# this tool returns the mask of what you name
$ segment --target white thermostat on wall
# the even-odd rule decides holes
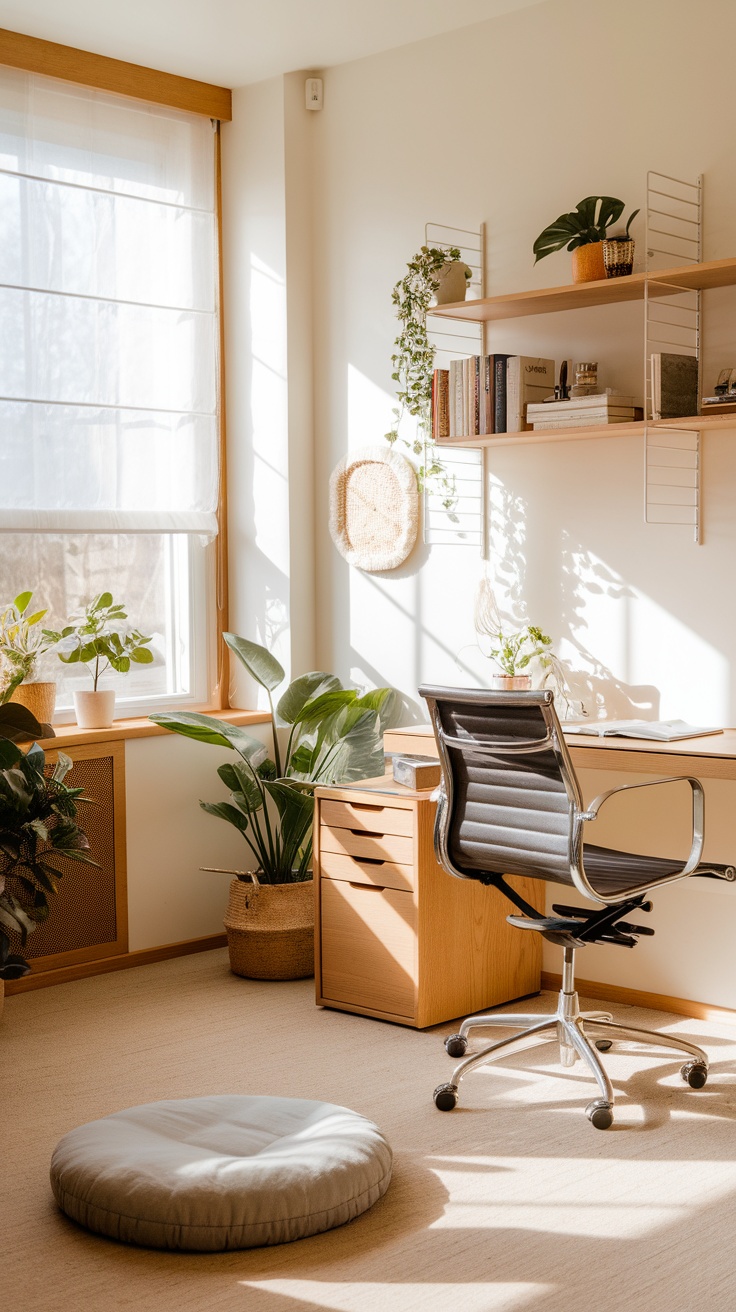
[[[323,82],[321,78],[315,77],[306,78],[305,84],[306,108],[313,111],[321,110],[323,106]]]

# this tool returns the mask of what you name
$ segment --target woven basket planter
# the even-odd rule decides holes
[[[304,978],[314,974],[314,885],[312,879],[296,883],[271,885],[250,883],[235,879],[231,881],[229,902],[224,922],[227,935],[231,969],[235,974],[248,978],[274,980]]]
[[[56,682],[33,682],[21,683],[15,690],[10,700],[26,707],[40,723],[52,724],[55,708]]]

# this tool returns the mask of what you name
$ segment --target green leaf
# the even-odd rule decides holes
[[[0,739],[0,770],[5,770],[14,766],[22,759],[23,754],[15,744],[6,739]]]
[[[223,637],[230,650],[234,653],[251,676],[262,686],[270,691],[278,687],[286,677],[284,669],[265,647],[231,633],[224,633]]]
[[[326,717],[345,706],[353,704],[357,698],[357,693],[351,689],[338,689],[321,694],[306,702],[294,720],[296,724],[310,725],[318,724]]]
[[[200,800],[200,806],[206,813],[226,821],[231,824],[243,834],[247,832],[249,824],[248,817],[241,811],[231,804],[226,802],[214,803],[207,803]]]
[[[104,592],[98,596],[93,603],[93,609],[96,610],[106,609],[112,606],[113,602],[113,598],[111,592]]]
[[[308,702],[325,692],[341,689],[342,685],[337,677],[321,671],[314,671],[301,676],[293,681],[279,700],[276,710],[280,721],[284,724],[294,724]]]
[[[400,695],[395,688],[383,687],[370,691],[357,699],[356,705],[377,711],[380,734],[396,726],[401,718],[402,708]]]
[[[263,792],[247,769],[239,763],[225,763],[218,768],[217,774],[233,794],[238,794],[243,797],[247,809],[254,812],[260,810],[264,804]]]
[[[32,591],[27,591],[18,595],[14,600],[13,604],[22,615],[32,598]]]
[[[154,660],[153,652],[149,648],[140,646],[131,650],[130,656],[133,661],[140,664],[151,664]]]
[[[266,747],[239,726],[230,724],[200,713],[189,713],[181,712],[177,714],[160,714],[149,717],[152,721],[171,731],[192,739],[214,745],[233,748],[256,768],[268,755]]]

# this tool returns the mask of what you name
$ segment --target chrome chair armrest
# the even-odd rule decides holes
[[[692,800],[692,837],[690,854],[682,868],[667,878],[657,881],[662,884],[686,877],[693,873],[701,861],[704,841],[704,790],[699,779],[689,776],[673,776],[620,786],[600,794],[584,811],[575,813],[573,832],[573,857],[571,872],[575,885],[582,894],[602,902],[614,904],[630,896],[632,891],[604,897],[593,889],[585,872],[583,856],[583,830],[585,824],[596,820],[603,805],[612,796],[635,789],[684,782],[690,784]]]

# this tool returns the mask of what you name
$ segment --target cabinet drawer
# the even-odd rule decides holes
[[[414,831],[414,816],[412,810],[376,804],[323,800],[320,809],[322,823],[334,827],[341,827],[354,831],[358,830],[381,835],[390,834],[411,836]]]
[[[321,991],[324,1002],[338,1002],[411,1019],[415,1011],[416,910],[412,893],[326,879],[320,883],[321,917]]]
[[[363,858],[387,861],[402,865],[412,865],[414,858],[414,841],[412,836],[389,834],[371,834],[344,828],[334,828],[323,823],[320,827],[319,843],[321,852],[329,852]]]
[[[329,851],[323,849],[320,854],[320,874],[322,878],[336,879],[402,890],[412,891],[415,884],[414,869],[412,865],[404,866],[389,861],[376,859],[370,860]]]

